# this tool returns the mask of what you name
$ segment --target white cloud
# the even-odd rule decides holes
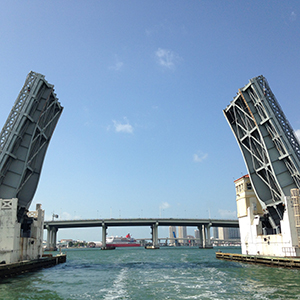
[[[160,206],[159,207],[159,217],[162,217],[163,215],[164,210],[168,209],[169,207],[170,209],[170,204],[167,202],[162,202]]]
[[[122,66],[123,68],[124,63],[119,60],[117,56],[115,56],[115,63],[113,65],[109,66],[109,69],[114,71],[118,71],[121,70]]]
[[[229,218],[236,219],[237,215],[236,211],[232,211],[220,209],[219,208],[218,212],[222,218],[227,218],[227,219]]]
[[[90,109],[88,107],[84,107],[83,109],[84,115],[84,126],[89,127],[92,125],[92,119],[90,113]]]
[[[110,70],[119,71],[123,66],[124,65],[123,62],[116,62],[115,65],[109,67]]]
[[[55,220],[69,220],[77,218],[73,216],[69,213],[67,212],[63,212],[60,214],[58,214],[58,218],[55,218]],[[45,220],[52,220],[53,218],[53,214],[46,214],[45,216]]]
[[[290,15],[290,21],[293,21],[291,22],[296,21],[297,17],[297,14],[293,11]]]
[[[115,132],[116,130],[116,132],[131,133],[132,135],[133,131],[133,126],[129,124],[127,120],[125,118],[125,122],[127,123],[123,123],[113,120]]]
[[[69,220],[75,218],[73,217],[72,217],[70,213],[66,212],[63,212],[60,217],[60,219],[65,220]]]
[[[164,49],[159,48],[155,53],[157,59],[159,64],[160,65],[166,68],[170,69],[174,69],[175,67],[175,63],[179,60],[179,56],[177,54],[170,50]]]
[[[299,129],[295,131],[295,133],[299,140],[300,142],[300,129]]]
[[[170,207],[170,204],[167,202],[162,202],[160,206],[161,209],[166,209]]]
[[[193,156],[194,162],[201,162],[207,158],[208,156],[208,154],[206,153],[197,153],[199,154],[194,154]]]

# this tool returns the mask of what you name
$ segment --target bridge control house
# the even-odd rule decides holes
[[[242,253],[247,254],[260,254],[274,256],[298,256],[298,234],[297,223],[299,228],[300,223],[299,221],[300,217],[299,202],[299,190],[296,189],[292,190],[293,196],[291,197],[286,197],[285,206],[286,208],[283,219],[281,222],[282,233],[278,234],[268,234],[267,228],[264,225],[264,211],[253,190],[250,180],[249,175],[246,175],[234,181],[236,188],[236,195],[237,209],[241,238]]]

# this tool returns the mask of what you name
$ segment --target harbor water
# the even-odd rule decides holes
[[[72,249],[66,250],[67,256],[67,263],[50,268],[12,278],[2,280],[0,284],[0,299],[7,299],[140,299],[259,299],[300,299],[300,270],[267,267],[220,260],[215,259],[216,249],[201,249],[189,247],[163,247],[156,250],[147,250],[143,248],[118,248],[114,250],[106,251],[98,249]],[[240,248],[222,248],[222,252],[240,253]]]

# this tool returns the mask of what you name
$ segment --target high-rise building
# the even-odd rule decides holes
[[[196,244],[200,244],[200,233],[199,229],[197,229],[194,231],[195,237],[195,242]]]
[[[216,238],[220,238],[219,237],[218,227],[213,227],[213,238],[218,239]]]
[[[240,239],[240,233],[239,228],[228,228],[229,232],[229,239]]]
[[[218,227],[218,237],[221,240],[235,239],[239,239],[240,237],[240,235],[239,228],[230,228]]]
[[[170,245],[177,245],[177,241],[175,240],[173,240],[173,238],[177,238],[176,230],[176,226],[169,226],[169,238],[171,239],[170,241]]]
[[[221,240],[227,240],[228,238],[228,228],[218,227],[218,238]]]
[[[187,241],[186,238],[187,240],[187,231],[186,226],[179,226],[178,229],[178,238],[182,238],[178,240],[180,244],[184,245]]]

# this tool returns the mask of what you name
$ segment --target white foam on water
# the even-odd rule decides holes
[[[120,299],[124,299],[128,298],[128,294],[126,288],[126,279],[128,271],[128,270],[129,269],[126,268],[122,269],[113,282],[113,284],[111,288],[109,289],[107,289],[107,293],[104,297],[103,299],[107,300]]]

